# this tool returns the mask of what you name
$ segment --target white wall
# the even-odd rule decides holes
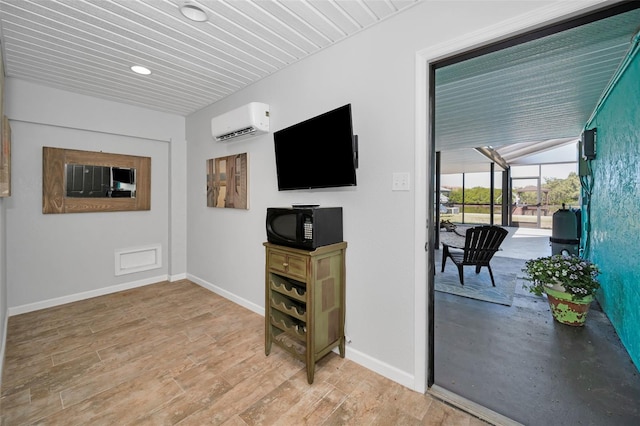
[[[426,316],[426,312],[414,312],[416,254],[414,215],[416,210],[415,199],[425,199],[421,193],[391,191],[392,172],[408,172],[414,177],[415,58],[417,51],[489,25],[544,4],[537,2],[425,2],[352,38],[289,67],[224,100],[187,117],[188,163],[188,271],[192,279],[228,295],[256,312],[264,312],[264,251],[261,243],[266,239],[264,228],[265,211],[268,206],[288,206],[295,202],[316,203],[326,206],[342,206],[344,210],[344,238],[349,244],[347,251],[347,333],[352,339],[346,355],[408,386],[414,386],[414,326],[417,316]],[[247,141],[223,144],[212,142],[208,123],[211,117],[251,101],[265,102],[271,106],[271,130],[275,131],[347,103],[352,103],[354,131],[360,136],[360,163],[357,188],[277,192],[272,133]],[[248,151],[250,158],[250,211],[206,208],[205,159]]]
[[[6,81],[6,106],[12,129],[12,196],[4,200],[6,228],[7,297],[10,314],[15,314],[164,279],[169,275],[186,275],[186,209],[183,202],[178,203],[185,191],[184,162],[170,162],[170,154],[179,159],[185,157],[184,118],[48,88],[8,77]],[[42,214],[42,150],[43,146],[108,152],[151,157],[151,211],[65,214]],[[159,243],[162,248],[162,268],[115,277],[114,250],[142,246]],[[175,253],[169,244],[171,240],[177,242]]]
[[[6,259],[6,224],[5,199],[0,199],[0,383],[1,385],[4,359],[5,346],[8,316],[7,315],[7,293],[6,268],[7,264]]]
[[[6,334],[7,322],[7,296],[6,273],[6,241],[5,232],[6,228],[4,199],[0,197],[0,386],[2,382],[2,375],[4,358]],[[2,51],[0,51],[0,113],[0,119],[3,119],[4,113],[4,67]]]
[[[425,216],[425,192],[391,192],[391,173],[403,170],[424,177],[426,160],[414,159],[414,152],[425,153],[424,140],[413,136],[417,125],[427,125],[415,119],[417,99],[424,98],[424,93],[416,93],[416,51],[427,50],[423,58],[430,59],[482,43],[473,32],[546,5],[550,2],[468,2],[423,2],[396,17],[271,76],[187,118],[186,126],[183,118],[47,88],[13,79],[7,79],[7,113],[13,126],[13,197],[0,201],[0,220],[4,220],[5,257],[0,254],[0,265],[6,265],[6,293],[9,310],[16,313],[144,282],[160,273],[177,279],[185,275],[260,313],[264,306],[264,217],[266,208],[305,201],[344,207],[345,238],[349,243],[347,254],[347,331],[353,342],[347,349],[347,356],[408,386],[413,386],[421,357],[415,355],[415,327],[427,314],[415,308],[416,281],[420,286],[425,262],[421,249],[423,229],[415,224]],[[360,136],[360,165],[357,188],[277,192],[271,134],[247,141],[224,144],[213,143],[208,123],[212,116],[253,100],[271,104],[273,131],[349,102],[353,105],[355,130]],[[41,215],[41,146],[89,149],[152,156],[152,212]],[[241,152],[250,153],[250,211],[206,208],[205,159]],[[113,276],[113,250],[125,246],[163,243],[163,269],[121,277]],[[507,27],[514,32],[531,24],[526,19],[523,24]],[[598,2],[594,0],[574,5],[575,10]],[[543,14],[543,21],[558,18],[557,14]],[[451,49],[441,47],[454,39]],[[5,318],[0,299],[0,318]],[[0,298],[5,291],[0,281]]]

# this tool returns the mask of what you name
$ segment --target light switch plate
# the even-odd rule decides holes
[[[394,172],[392,175],[392,191],[410,191],[410,176],[408,172]]]

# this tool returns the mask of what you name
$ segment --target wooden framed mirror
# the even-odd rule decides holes
[[[43,147],[43,214],[150,210],[150,184],[151,158],[117,154],[47,147]]]

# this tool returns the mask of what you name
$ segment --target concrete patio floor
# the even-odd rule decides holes
[[[530,425],[640,425],[640,374],[631,360],[606,316],[597,303],[593,303],[585,327],[572,327],[554,322],[545,298],[532,295],[522,288],[523,279],[516,283],[516,292],[512,306],[504,306],[437,292],[435,299],[435,384],[523,424]],[[550,231],[527,228],[509,228],[510,233],[503,245],[499,256],[511,259],[510,268],[520,276],[525,260],[551,254],[549,243]],[[488,273],[484,268],[481,273]]]

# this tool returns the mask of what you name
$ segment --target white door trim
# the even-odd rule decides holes
[[[553,3],[531,12],[483,29],[462,36],[444,43],[418,51],[415,56],[415,138],[414,143],[415,165],[414,263],[415,267],[414,296],[415,333],[414,338],[414,390],[423,393],[427,391],[428,340],[427,331],[427,319],[428,295],[427,286],[428,254],[425,250],[429,217],[427,206],[427,191],[432,177],[427,166],[427,159],[431,164],[431,141],[428,133],[430,112],[428,105],[429,75],[429,68],[432,63],[457,54],[561,21],[600,8],[604,4],[618,3],[604,0],[583,0]]]

